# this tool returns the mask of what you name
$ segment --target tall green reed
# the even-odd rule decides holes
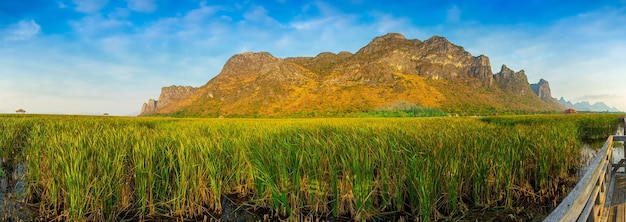
[[[249,120],[78,117],[74,116],[34,116],[21,119],[3,117],[0,127],[4,132],[19,132],[0,136],[0,144],[15,144],[15,138],[19,138],[22,155],[27,163],[31,201],[39,204],[41,211],[46,217],[73,220],[114,220],[122,218],[148,219],[153,218],[201,218],[207,215],[218,215],[223,210],[222,199],[235,197],[245,205],[268,209],[272,216],[299,218],[303,215],[313,217],[350,217],[361,220],[399,215],[425,220],[443,217],[450,219],[457,218],[471,208],[519,207],[529,203],[541,203],[562,194],[579,164],[581,140],[588,125],[607,134],[616,116],[592,115],[554,116],[520,116],[487,118],[361,119],[282,119]]]

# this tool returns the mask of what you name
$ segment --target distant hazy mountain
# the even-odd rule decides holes
[[[574,103],[567,101],[562,97],[557,101],[560,103],[564,106],[570,108],[581,111],[605,112],[619,112],[621,111],[614,107],[609,107],[609,106],[602,102],[597,102],[593,104],[588,103],[590,102],[585,101]]]

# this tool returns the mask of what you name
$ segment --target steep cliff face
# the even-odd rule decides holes
[[[312,116],[334,115],[366,111],[396,103],[400,101],[421,106],[439,108],[449,112],[476,114],[483,112],[502,112],[520,110],[529,112],[555,110],[532,93],[523,70],[516,72],[503,65],[499,73],[493,74],[488,56],[473,56],[462,47],[453,44],[443,37],[435,36],[425,41],[407,39],[401,34],[391,33],[377,38],[355,53],[343,52],[337,54],[325,52],[312,57],[277,58],[266,52],[237,54],[230,58],[217,76],[200,88],[174,88],[162,90],[162,96],[154,107],[149,103],[142,108],[149,113],[201,116],[248,116],[252,115],[265,116],[298,115],[304,114]]]
[[[505,65],[502,65],[500,71],[496,74],[494,74],[494,80],[497,85],[501,88],[508,91],[520,96],[530,95],[531,90],[524,70],[519,70],[521,71],[516,72],[509,68]]]
[[[539,82],[534,84],[530,84],[530,86],[534,93],[538,96],[543,100],[545,101],[548,98],[552,98],[551,94],[551,90],[548,81],[545,80],[541,78]]]
[[[375,39],[356,53],[353,59],[336,68],[336,72],[345,74],[353,80],[361,80],[360,83],[374,85],[381,83],[391,83],[394,79],[393,73],[399,72],[401,73],[418,75],[431,80],[448,80],[462,78],[478,78],[488,85],[493,81],[489,59],[485,56],[474,57],[462,47],[453,44],[443,37],[435,36],[423,42],[416,40],[407,40],[402,34],[391,33]]]
[[[157,101],[153,99],[149,99],[148,102],[143,104],[140,115],[150,114],[151,113],[155,113],[157,108]]]
[[[173,86],[175,85],[167,87],[163,87],[158,100],[150,99],[149,98],[148,102],[143,104],[142,109],[140,115],[145,115],[150,114],[157,113],[162,110],[163,107],[167,107],[168,105],[182,101],[187,99],[192,96],[195,92],[196,88],[189,86]]]
[[[414,53],[420,55],[417,59],[418,74],[423,75],[431,79],[444,79],[469,78],[477,78],[488,84],[492,82],[492,74],[489,59],[483,55],[476,57],[472,56],[469,52],[465,51],[463,47],[457,46],[451,43],[446,38],[435,36],[427,40],[419,47],[418,51],[423,53]]]
[[[161,93],[158,100],[157,106],[157,110],[167,106],[173,103],[175,103],[188,98],[192,95],[193,95],[196,89],[196,88],[189,86],[176,86],[172,85],[174,86],[164,87],[162,88]]]
[[[542,100],[548,104],[552,107],[556,109],[564,110],[567,108],[558,101],[552,97],[549,82],[541,78],[539,82],[534,84],[530,84],[530,86],[534,93]]]

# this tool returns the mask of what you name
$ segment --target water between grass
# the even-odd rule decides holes
[[[25,177],[26,171],[26,166],[22,163],[18,163],[14,167],[0,167],[0,221],[34,221],[38,216],[34,209],[29,208],[25,200],[26,192],[26,181]],[[263,213],[255,212],[247,209],[236,203],[236,201],[228,197],[222,198],[223,214],[218,216],[211,216],[211,219],[217,219],[221,221],[256,221],[263,220]],[[587,167],[595,156],[598,150],[602,147],[603,143],[585,143],[581,149],[581,154],[583,157],[581,164],[583,167],[578,171],[577,179],[581,178],[587,170]],[[613,161],[616,162],[624,158],[624,146],[620,144],[615,144],[613,151]],[[483,212],[484,217],[494,216],[488,213]],[[624,172],[623,168],[617,172]],[[494,215],[502,213],[493,213]],[[476,212],[477,215],[482,213]]]
[[[0,165],[0,221],[33,221],[37,220],[38,216],[35,209],[31,209],[26,202],[26,166],[21,162],[16,164],[16,166],[4,166],[5,164]],[[232,199],[225,197],[222,199],[223,213],[220,217],[213,216],[209,217],[214,220],[217,219],[221,221],[238,221],[242,222],[253,221],[258,221],[263,219],[255,214],[239,206]],[[0,160],[0,163],[7,162],[3,160]]]
[[[7,160],[1,158],[0,163],[0,221],[34,221],[39,217],[35,209],[31,209],[26,202],[26,188],[27,184],[26,177],[26,165],[22,162],[7,163]],[[222,203],[223,211],[222,215],[204,218],[204,220],[208,219],[224,221],[257,221],[267,219],[268,214],[263,217],[265,213],[258,211],[254,211],[243,207],[235,201],[227,197],[222,197]],[[581,150],[582,159],[581,160],[581,167],[576,176],[578,180],[583,176],[597,152],[602,146],[604,141],[584,144]],[[620,141],[613,146],[613,162],[617,162],[625,157],[624,145]],[[470,212],[468,213],[481,218],[497,218],[506,220],[515,218],[501,218],[504,212]],[[620,125],[617,131],[616,135],[623,135],[624,127]],[[622,167],[618,172],[623,172],[625,171]],[[336,218],[326,218],[332,221]]]
[[[23,163],[19,163],[14,166],[0,168],[1,172],[0,173],[0,221],[31,221],[36,217],[36,213],[28,208],[25,202],[26,191],[26,183],[25,178],[26,168]]]
[[[581,156],[582,154],[581,163],[582,167],[578,170],[577,175],[577,181],[581,178],[587,170],[592,161],[599,150],[601,149],[605,142],[605,140],[598,141],[591,143],[585,143],[581,149]],[[618,163],[620,160],[625,158],[624,146],[624,142],[614,142],[612,150],[613,153],[612,160],[613,163]],[[620,125],[615,135],[624,135],[624,126]],[[621,168],[616,172],[625,172],[625,168]]]

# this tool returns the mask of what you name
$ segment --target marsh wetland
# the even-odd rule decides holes
[[[166,219],[189,220],[274,220],[279,219],[302,220],[472,220],[479,216],[524,221],[540,220],[563,199],[576,182],[576,173],[581,167],[581,147],[589,141],[601,140],[614,133],[619,122],[617,115],[601,114],[545,115],[472,118],[466,117],[408,118],[266,119],[197,119],[22,115],[0,115],[0,158],[2,162],[0,189],[0,219],[16,220],[155,220]]]

